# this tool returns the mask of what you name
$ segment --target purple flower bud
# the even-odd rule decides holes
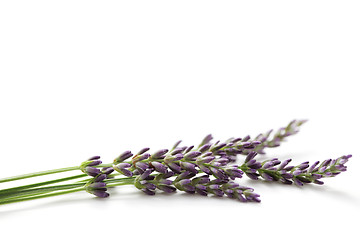
[[[180,173],[182,169],[179,165],[173,162],[169,163],[168,162],[168,167],[173,171],[176,173]]]
[[[138,156],[133,160],[140,161],[147,159],[151,156],[149,153],[145,153],[143,154]]]
[[[242,194],[240,190],[238,190],[234,192],[235,197],[240,201],[243,202],[247,202],[247,200]]]
[[[199,152],[203,153],[204,152],[210,149],[211,145],[212,144],[206,144],[204,145],[199,148]]]
[[[84,170],[87,175],[95,177],[96,176],[102,172],[98,169],[93,167],[88,167],[90,166],[86,167],[85,168]]]
[[[159,185],[156,187],[162,191],[166,192],[167,193],[172,193],[176,191],[176,188],[171,186],[163,185]]]
[[[108,193],[104,190],[95,190],[91,191],[91,193],[98,197],[102,198],[106,198],[109,197],[109,193]]]
[[[142,179],[143,180],[148,178],[152,172],[152,170],[150,169],[148,169],[144,171],[145,172],[140,175],[140,179]]]
[[[298,186],[303,186],[304,185],[303,182],[301,182],[298,178],[294,177],[293,179],[294,183]]]
[[[257,162],[257,161],[258,160],[252,159],[245,164],[248,166],[249,166]]]
[[[239,169],[227,169],[226,168],[225,173],[231,177],[237,178],[241,178],[243,174],[243,172]]]
[[[137,154],[137,155],[141,155],[151,149],[149,148],[144,148],[140,150]]]
[[[96,182],[101,182],[107,178],[107,175],[105,174],[101,174],[97,176],[96,176],[94,180]]]
[[[247,166],[253,169],[260,169],[262,166],[260,162],[256,162],[250,165]]]
[[[148,189],[151,190],[155,190],[156,189],[156,185],[155,184],[146,182],[147,183],[142,184]]]
[[[201,184],[197,184],[195,185],[196,189],[200,189],[201,190],[206,191],[207,187]]]
[[[206,167],[203,165],[202,165],[197,166],[201,169],[200,170],[207,174],[210,174],[211,173],[210,169]]]
[[[323,185],[324,183],[324,182],[319,180],[315,180],[314,183],[316,184]]]
[[[298,169],[303,170],[309,167],[309,162],[303,162],[305,163],[301,163],[298,167]]]
[[[346,171],[346,166],[345,166],[341,164],[340,165],[336,165],[334,166],[335,168],[336,169],[340,171]]]
[[[166,172],[165,175],[164,173],[162,177],[165,179],[171,177],[175,175],[175,173],[171,171]]]
[[[185,149],[184,154],[185,154],[191,151],[194,147],[194,145],[190,146]]]
[[[133,156],[134,155],[130,152],[132,151],[127,151],[123,152],[117,159],[116,158],[117,162],[121,162]]]
[[[245,164],[246,163],[253,159],[257,154],[257,153],[253,151],[251,152],[247,155],[247,156],[245,160]]]
[[[94,156],[90,158],[88,160],[92,161],[90,160],[96,160],[100,159],[100,156]]]
[[[206,136],[202,141],[200,145],[201,146],[202,146],[209,143],[213,138],[211,134],[210,134]]]
[[[116,165],[113,168],[120,173],[128,177],[129,177],[133,176],[133,172],[132,172],[124,167],[128,167],[125,162],[125,165],[124,163],[120,163]]]
[[[121,169],[121,173],[124,175],[128,177],[132,177],[133,176],[133,172],[129,171],[131,170],[125,169]]]
[[[330,165],[335,165],[335,164],[337,160],[336,159],[332,159],[334,160],[331,160]]]
[[[158,162],[152,162],[150,163],[155,169],[155,170],[161,173],[166,173],[167,171],[167,167],[164,165]]]
[[[242,140],[242,138],[234,138],[236,139],[232,139],[231,142],[232,143],[236,143]]]
[[[258,180],[258,175],[255,173],[250,173],[246,172],[245,174],[250,178],[254,180]]]
[[[250,138],[250,136],[249,135],[245,136],[242,140],[244,142],[248,141]]]
[[[286,179],[290,179],[294,177],[293,176],[291,173],[285,173],[287,172],[283,173],[282,172],[281,176]]]
[[[219,185],[215,184],[214,185],[210,185],[208,188],[212,190],[218,189],[221,187]]]
[[[183,187],[185,190],[186,191],[190,193],[194,193],[196,189],[195,188],[194,186],[190,185],[184,185]]]
[[[235,196],[234,195],[234,191],[231,189],[227,189],[223,191],[225,192],[224,193],[230,198],[234,198]]]
[[[172,180],[164,179],[160,179],[158,182],[159,184],[170,185],[174,182]]]
[[[320,164],[319,168],[321,169],[322,167],[326,167],[330,164],[331,160],[332,159],[329,159],[324,161]]]
[[[285,166],[287,166],[290,161],[291,163],[291,159],[289,159],[284,161],[279,165],[278,170],[282,170]]]
[[[100,160],[93,160],[86,165],[88,166],[96,166],[101,164],[103,162]]]
[[[309,167],[308,172],[309,173],[311,173],[320,162],[318,161],[317,161]]]
[[[289,185],[293,184],[291,183],[293,182],[287,179],[283,178],[279,180],[281,181],[281,182],[285,184]]]
[[[102,168],[101,172],[104,174],[108,175],[112,173],[114,170],[112,167],[106,167]]]
[[[195,174],[199,173],[198,172],[195,168],[196,165],[188,162],[180,162],[180,166],[184,169],[191,172]]]
[[[224,166],[228,164],[229,163],[229,159],[228,159],[224,157],[218,159],[215,161],[221,165],[219,166]]]
[[[180,144],[182,141],[183,140],[178,140],[180,141],[177,141],[174,145],[172,149],[176,149]]]
[[[174,156],[174,161],[182,160],[184,157],[184,155],[180,153],[179,153],[175,155]]]
[[[191,180],[189,179],[183,179],[178,182],[178,183],[183,186],[184,185],[191,184]]]
[[[264,169],[266,169],[273,166],[273,163],[270,161],[267,162],[266,161],[262,167]]]
[[[210,151],[215,152],[219,150],[227,145],[226,143],[219,143],[221,144],[216,144],[212,145],[211,149],[210,150]]]
[[[302,182],[305,183],[311,183],[311,179],[310,181],[308,178],[301,176],[296,177]]]
[[[261,174],[261,175],[265,180],[270,181],[274,181],[273,177],[270,175],[264,172],[262,173]]]
[[[175,155],[183,152],[186,148],[187,147],[180,147],[182,148],[177,148],[172,151],[171,154],[171,155]]]
[[[302,173],[302,171],[298,169],[299,170],[295,170],[293,173],[294,176],[297,176]]]
[[[292,170],[294,167],[295,166],[286,166],[288,167],[284,167],[283,170],[288,171]]]
[[[208,163],[214,160],[216,158],[213,156],[209,156],[201,158],[200,162],[201,161],[203,163]]]
[[[213,174],[216,178],[223,179],[227,179],[228,177],[222,169],[218,169],[213,167],[210,167],[210,169]]]
[[[321,174],[315,174],[315,173],[310,176],[314,179],[319,179],[323,177]]]
[[[207,191],[205,190],[199,189],[197,187],[195,191],[199,194],[203,196],[207,196]]]
[[[150,195],[155,195],[155,192],[148,189],[148,188],[144,188],[140,190],[143,191],[145,194]]]
[[[169,151],[166,149],[162,149],[158,151],[153,154],[152,157],[154,159],[161,159],[165,157],[164,155]]]
[[[92,188],[96,188],[94,189],[98,188],[102,188],[106,187],[106,183],[104,182],[96,182],[89,184],[89,186],[87,187]]]
[[[136,168],[142,173],[147,169],[149,168],[149,165],[146,163],[141,162],[137,162],[135,165]]]
[[[261,202],[260,198],[259,200],[260,195],[252,192],[249,192],[245,191],[244,193],[246,197],[247,201],[257,202]]]
[[[185,171],[181,173],[177,176],[176,181],[179,181],[183,179],[188,179],[192,177],[193,175],[192,173],[188,171]]]
[[[208,157],[213,155],[213,153],[211,152],[207,152],[202,155],[203,158]]]
[[[191,152],[190,152],[184,155],[184,159],[185,158],[190,160],[195,158],[201,155],[201,152],[195,151]]]
[[[221,197],[225,194],[224,193],[222,190],[216,189],[215,190],[211,190],[211,194],[212,193],[217,196],[220,197]]]
[[[118,168],[122,169],[131,167],[131,164],[127,163],[120,163],[116,165]]]

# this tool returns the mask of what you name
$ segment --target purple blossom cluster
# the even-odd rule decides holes
[[[324,182],[319,179],[329,177],[333,177],[347,170],[345,164],[353,155],[345,155],[335,159],[328,159],[322,162],[318,161],[309,166],[309,162],[304,162],[296,166],[289,165],[291,159],[280,162],[277,158],[261,162],[254,159],[257,154],[256,152],[251,152],[246,158],[244,163],[239,168],[250,178],[256,180],[260,177],[268,181],[279,181],[285,184],[290,184],[294,183],[299,186],[303,186],[306,183],[313,183],[322,185]]]
[[[86,174],[92,177],[94,177],[86,183],[85,188],[86,191],[96,196],[101,198],[105,198],[109,196],[109,194],[107,191],[105,179],[109,178],[109,175],[115,170],[111,167],[105,167],[101,169],[100,169],[96,167],[103,163],[102,162],[99,156],[94,156],[81,164],[80,169]]]
[[[262,142],[252,151],[255,151],[260,154],[265,154],[264,149],[267,148],[272,148],[280,146],[281,142],[285,140],[288,137],[294,135],[299,132],[299,130],[300,126],[307,122],[307,120],[293,120],[285,127],[279,129],[272,135],[273,130],[267,131],[269,132],[259,134],[259,135],[254,138],[254,141],[258,141]],[[248,151],[243,151],[244,154],[248,154],[250,152]]]
[[[297,121],[293,120],[286,127],[279,129],[271,138],[271,131],[258,135],[254,140],[248,136],[241,138],[231,138],[225,142],[219,142],[211,143],[212,135],[207,135],[196,149],[194,146],[180,146],[181,141],[177,142],[171,150],[163,149],[150,154],[148,148],[144,148],[134,155],[131,151],[126,151],[119,155],[113,162],[112,167],[99,169],[101,162],[98,157],[94,157],[84,162],[81,166],[82,171],[93,178],[86,186],[87,191],[99,197],[107,197],[106,180],[111,172],[115,171],[133,180],[134,186],[149,195],[153,195],[159,190],[171,194],[177,190],[192,194],[196,193],[205,196],[209,194],[221,197],[226,196],[244,202],[260,202],[259,195],[253,192],[252,188],[241,186],[234,181],[244,175],[252,179],[257,180],[261,178],[267,181],[279,181],[285,184],[294,184],[301,186],[307,183],[323,184],[322,178],[335,176],[347,170],[345,164],[352,155],[346,155],[339,158],[326,160],[322,162],[318,161],[311,165],[307,162],[294,166],[289,165],[292,159],[281,161],[276,158],[261,162],[255,159],[257,154],[263,154],[266,147],[277,147],[286,137],[296,134],[299,127],[306,121]],[[243,165],[234,164],[238,155],[246,155]]]

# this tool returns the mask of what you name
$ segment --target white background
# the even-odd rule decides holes
[[[185,194],[146,196],[133,187],[120,187],[106,200],[96,199],[87,192],[9,205],[0,206],[0,233],[2,239],[59,239],[79,237],[89,239],[111,238],[116,239],[216,239],[281,239],[287,237],[294,239],[313,238],[331,239],[336,237],[357,238],[360,199],[359,184],[359,89],[356,84],[360,79],[360,6],[358,1],[147,1],[0,1],[0,149],[1,177],[75,165],[94,155],[101,155],[106,163],[125,150],[137,151],[147,146],[154,150],[171,147],[174,142],[182,138],[187,145],[196,144],[209,132],[220,140],[251,135],[284,126],[293,119],[309,119],[298,134],[276,149],[270,149],[262,159],[279,157],[281,161],[291,157],[295,163],[329,159],[352,153],[353,157],[348,164],[348,171],[334,178],[325,179],[325,186],[309,185],[302,188],[274,183],[256,182],[243,178],[238,182],[254,188],[263,201],[259,204],[245,204],[226,198],[204,197]],[[0,188],[10,186],[3,183]]]

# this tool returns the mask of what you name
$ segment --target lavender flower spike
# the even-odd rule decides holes
[[[289,136],[294,135],[305,121],[294,120],[286,126],[273,133],[269,131],[254,138],[247,136],[243,138],[231,138],[223,143],[219,141],[212,143],[212,135],[207,135],[200,144],[198,148],[194,148],[194,145],[179,147],[180,141],[176,143],[170,151],[162,149],[152,154],[148,153],[149,148],[142,148],[134,157],[131,151],[126,151],[121,154],[111,163],[102,163],[99,156],[94,156],[83,162],[79,166],[45,171],[0,179],[0,183],[61,172],[80,170],[86,174],[78,174],[74,176],[7,189],[0,189],[0,205],[10,203],[80,191],[84,190],[98,197],[104,198],[110,196],[106,188],[125,185],[133,185],[146,194],[153,195],[158,191],[169,193],[179,190],[192,194],[198,194],[204,196],[212,194],[219,197],[226,196],[242,202],[260,202],[259,194],[253,192],[252,188],[244,187],[233,181],[237,178],[241,178],[244,174],[253,180],[264,179],[268,181],[277,181],[287,184],[294,184],[301,186],[310,183],[323,184],[322,178],[336,176],[347,170],[346,163],[352,155],[345,155],[338,158],[313,163],[305,162],[293,166],[289,165],[290,159],[281,162],[276,158],[261,162],[256,159],[257,154],[263,154],[266,147],[276,147]],[[239,155],[246,155],[244,163],[240,165],[232,164]],[[83,177],[87,179],[61,185],[57,183]],[[42,189],[42,185],[53,185]],[[114,170],[119,173],[111,174]]]
[[[282,164],[279,160],[275,159],[263,162],[262,164],[254,159],[250,160],[239,167],[249,178],[256,180],[261,176],[263,178],[268,181],[280,181],[286,184],[294,183],[299,186],[302,186],[306,183],[324,184],[319,179],[327,177],[333,177],[347,170],[347,167],[344,165],[352,155],[345,155],[335,159],[329,159],[324,161],[317,167],[319,160],[310,166],[308,161],[300,164],[296,166],[288,166],[288,163],[292,160],[285,160]],[[274,166],[279,165],[278,168]]]

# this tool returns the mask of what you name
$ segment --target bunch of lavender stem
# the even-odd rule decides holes
[[[275,134],[271,135],[271,130],[252,139],[248,136],[241,138],[232,138],[223,143],[219,142],[211,143],[212,135],[207,135],[196,149],[193,145],[180,147],[181,141],[177,142],[171,150],[163,149],[152,154],[148,154],[149,148],[144,148],[134,155],[129,151],[125,151],[111,163],[103,164],[98,156],[93,157],[84,162],[79,166],[50,170],[1,179],[0,183],[69,171],[81,170],[83,174],[26,185],[0,190],[0,204],[5,204],[71,193],[84,190],[99,197],[109,197],[108,188],[124,185],[133,185],[145,193],[151,195],[155,194],[156,189],[162,191],[171,193],[177,190],[204,195],[213,194],[220,197],[224,195],[245,202],[249,201],[260,202],[259,195],[253,192],[252,188],[242,186],[233,181],[237,178],[241,178],[243,174],[254,180],[262,178],[268,181],[280,181],[286,184],[294,184],[301,186],[306,183],[324,184],[320,179],[326,177],[332,177],[346,170],[345,164],[352,155],[346,155],[336,159],[327,160],[321,163],[316,162],[310,166],[308,162],[295,166],[288,165],[291,160],[280,162],[277,158],[261,162],[254,159],[257,154],[264,154],[264,149],[270,147],[278,147],[286,137],[296,134],[299,128],[305,121],[294,120],[285,127],[278,130]],[[245,162],[241,165],[233,164],[238,155],[246,155]],[[66,184],[58,184],[61,182],[70,181],[82,178],[86,179]]]

